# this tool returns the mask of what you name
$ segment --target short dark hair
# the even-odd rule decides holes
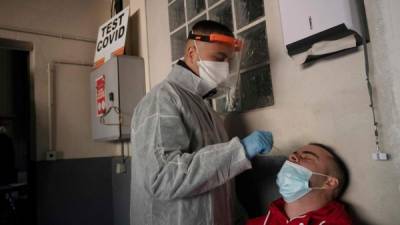
[[[319,147],[325,150],[326,151],[332,156],[334,164],[333,165],[333,171],[331,172],[335,173],[331,175],[335,176],[339,181],[339,183],[336,193],[335,191],[335,196],[336,198],[340,198],[343,194],[347,188],[349,184],[349,171],[346,165],[343,160],[339,157],[333,148],[324,144],[318,143],[312,143],[308,144],[311,145]]]
[[[226,26],[222,24],[215,21],[209,20],[202,20],[198,22],[192,27],[192,29],[193,33],[198,34],[205,34],[207,35],[213,33],[223,34],[229,36],[234,37],[233,32]]]

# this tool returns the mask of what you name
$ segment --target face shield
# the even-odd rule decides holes
[[[229,69],[229,73],[232,75],[238,74],[239,70],[242,53],[243,44],[243,40],[226,35],[217,33],[212,33],[208,35],[193,34],[192,30],[189,34],[188,38],[196,41],[200,41],[212,43],[221,43],[229,46],[232,47],[233,53],[229,58],[228,56]]]
[[[232,108],[234,103],[239,81],[239,76],[243,45],[243,40],[235,38],[230,36],[217,33],[213,33],[206,35],[195,34],[192,32],[190,32],[188,38],[194,40],[196,46],[196,41],[200,41],[212,43],[221,43],[232,47],[232,53],[227,59],[229,66],[229,76],[222,83],[218,83],[217,90],[217,94],[212,96],[213,99],[220,99],[224,98],[225,102],[225,108]]]

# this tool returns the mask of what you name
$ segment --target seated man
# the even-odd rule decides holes
[[[338,156],[334,153],[332,149],[324,145],[315,143],[312,143],[303,147],[292,153],[287,161],[283,164],[277,176],[277,184],[282,198],[274,201],[270,206],[266,216],[259,217],[248,221],[246,225],[277,225],[281,224],[312,225],[350,225],[351,221],[342,204],[335,200],[341,196],[345,189],[348,179],[348,173],[344,164]]]

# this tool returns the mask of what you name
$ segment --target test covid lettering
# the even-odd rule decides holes
[[[125,32],[125,27],[121,26],[122,22],[122,17],[123,19],[124,14],[121,14],[121,15],[110,22],[105,26],[101,28],[102,34],[102,38],[98,43],[96,48],[97,52],[101,51],[102,49],[115,42],[119,39],[124,36]]]

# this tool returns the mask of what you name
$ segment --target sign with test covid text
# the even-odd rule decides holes
[[[99,27],[95,53],[94,64],[96,68],[97,68],[103,64],[113,56],[123,55],[125,47],[126,36],[128,28],[129,11],[129,7],[127,7],[109,20]]]

